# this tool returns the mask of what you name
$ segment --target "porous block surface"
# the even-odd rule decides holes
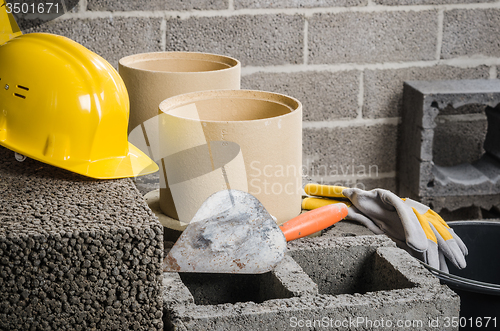
[[[119,330],[162,330],[161,267],[163,252],[163,229],[130,179],[110,180],[96,180],[85,177],[29,159],[21,163],[16,161],[12,152],[0,146],[0,330],[81,330],[86,329]]]

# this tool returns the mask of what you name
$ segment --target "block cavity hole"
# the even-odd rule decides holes
[[[289,252],[293,259],[301,266],[303,270],[318,286],[319,293],[330,295],[363,293],[385,290],[390,290],[414,287],[414,284],[411,282],[390,263],[376,253],[374,247],[362,246],[355,246],[347,248],[335,248],[316,250],[300,250]]]
[[[261,303],[268,300],[290,298],[293,296],[291,292],[285,288],[272,272],[261,274],[221,274],[199,273],[179,273],[181,279],[191,293],[194,298],[195,304],[200,305],[214,305],[227,303],[248,302]]]
[[[435,180],[442,185],[453,183],[469,185],[500,185],[500,105],[494,108],[483,105],[473,104],[455,108],[449,105],[440,111],[435,120],[435,125],[432,152]],[[431,181],[427,187],[433,187],[435,183]]]

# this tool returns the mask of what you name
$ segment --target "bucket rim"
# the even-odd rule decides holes
[[[441,280],[445,281],[446,285],[461,290],[465,290],[485,294],[500,296],[500,285],[470,279],[444,272],[433,267],[421,261],[420,261],[422,265],[426,267],[429,271]],[[483,225],[500,226],[500,218],[486,221],[482,220],[458,221],[451,221],[446,223],[453,228],[453,225],[457,226],[466,225]]]

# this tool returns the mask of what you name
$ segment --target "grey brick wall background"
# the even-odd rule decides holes
[[[159,51],[199,51],[223,54],[238,58],[242,63],[242,88],[258,89],[285,93],[300,99],[304,105],[304,168],[312,179],[319,182],[355,185],[369,189],[378,186],[396,190],[396,170],[398,138],[404,80],[475,79],[496,79],[500,56],[500,1],[488,0],[244,0],[190,0],[186,1],[148,0],[82,0],[71,12],[38,28],[37,31],[61,34],[77,41],[104,57],[116,67],[121,57],[136,53]],[[439,140],[435,149],[448,155],[436,158],[448,165],[455,163],[448,154],[459,154],[456,161],[468,159],[462,155],[469,152],[475,158],[480,152],[485,128],[483,111],[473,108],[447,112],[439,122]],[[457,152],[449,152],[448,146],[462,135],[467,135],[465,147]],[[472,118],[475,123],[467,124]]]

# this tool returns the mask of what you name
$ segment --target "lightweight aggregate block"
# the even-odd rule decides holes
[[[61,35],[69,38],[83,45],[104,58],[116,68],[118,68],[118,62],[120,58],[132,54],[147,52],[161,51],[161,18],[123,17],[114,17],[112,18],[82,19],[73,19],[52,21],[39,27],[34,31],[29,32],[46,32]]]
[[[304,166],[309,176],[336,176],[376,176],[380,173],[394,171],[396,167],[396,146],[398,126],[382,124],[364,127],[308,128],[303,128],[303,140]]]
[[[228,55],[241,61],[243,67],[246,66],[298,64],[303,62],[303,35],[304,17],[300,15],[290,15],[279,14],[275,15],[242,15],[226,17],[194,17],[186,19],[167,19],[166,51],[194,51]]]
[[[130,179],[108,180],[96,180],[85,177],[29,159],[21,163],[14,160],[14,153],[0,146],[0,330],[66,330],[105,329],[162,330],[162,299],[161,266],[163,254],[163,229],[139,193]]]
[[[302,8],[325,7],[347,7],[362,6],[366,6],[368,2],[367,0],[313,0],[303,1],[295,0],[277,1],[277,2],[265,0],[234,0],[234,9],[255,8]]]
[[[401,61],[413,61],[434,60],[435,56],[438,24],[438,14],[436,10],[415,12],[409,11],[379,12],[375,13],[353,12],[345,12],[337,14],[316,14],[308,18],[309,26],[308,34],[309,64],[354,63],[377,63]]]
[[[462,207],[478,206],[482,203],[480,197],[495,195],[500,198],[500,154],[497,149],[500,144],[500,114],[500,80],[463,80],[459,81],[417,81],[405,82],[404,108],[401,131],[402,135],[399,150],[399,193],[420,200],[424,199],[430,203],[431,198],[448,197],[464,197],[459,206],[455,205],[452,210]],[[476,146],[484,138],[484,124],[479,121],[470,121],[450,122],[447,129],[441,132],[438,124],[440,111],[450,106],[456,109],[470,104],[487,106],[485,110],[487,117],[487,130],[483,145],[485,153]],[[469,146],[476,157],[472,162],[449,165],[440,163],[441,158],[434,156],[444,148],[444,153],[454,152],[463,153],[468,150],[464,148],[458,150],[460,143],[455,141],[471,139],[473,146]],[[455,162],[468,160],[459,155],[446,158]],[[435,147],[444,142],[455,145],[455,149],[448,146]],[[470,130],[471,138],[466,138],[463,134],[463,130]]]
[[[477,79],[485,79],[489,78],[489,67],[485,66],[480,66],[473,68],[464,68],[442,65],[428,67],[418,67],[398,69],[376,70],[364,70],[364,96],[363,117],[372,118],[376,118],[397,117],[401,116],[403,96],[403,82],[409,80]]]
[[[429,324],[434,319],[440,323],[440,330],[457,330],[444,327],[444,317],[459,316],[459,298],[406,252],[398,249],[390,239],[384,236],[359,236],[345,232],[339,236],[333,236],[327,233],[323,236],[299,240],[289,243],[288,255],[276,269],[269,273],[257,275],[210,275],[212,282],[200,282],[207,276],[203,274],[164,274],[165,289],[164,294],[165,309],[164,320],[167,330],[233,330],[252,329],[278,330],[331,328],[350,330],[363,330],[381,327],[382,320],[391,322],[383,325],[386,330],[398,330],[397,323],[415,323],[410,326],[406,325],[407,329],[434,330]],[[231,287],[234,291],[223,291],[220,284]]]
[[[358,113],[358,102],[360,71],[332,72],[313,71],[311,72],[283,73],[266,73],[260,72],[242,77],[242,87],[248,89],[270,91],[293,96],[302,102],[304,108],[303,121],[327,121],[342,118],[356,118]]]
[[[441,52],[441,59],[447,59],[465,56],[472,57],[473,55],[490,56],[497,57],[500,51],[500,9],[496,8],[490,9],[457,9],[444,12],[443,33]]]

